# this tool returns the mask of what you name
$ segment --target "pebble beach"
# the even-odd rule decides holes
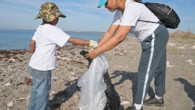
[[[171,34],[167,47],[167,63],[166,86],[166,93],[164,98],[165,102],[164,107],[147,106],[143,106],[144,110],[195,110],[195,42],[195,35],[191,33],[176,32]],[[88,62],[80,53],[83,49],[83,46],[75,45],[68,45],[64,47],[57,50],[57,65],[56,69],[52,71],[52,85],[49,98],[50,102],[49,109],[52,110],[79,110],[80,91],[77,85],[78,78],[83,75],[87,68]],[[31,88],[32,82],[31,77],[27,70],[30,57],[28,50],[0,50],[0,110],[26,110],[28,106],[29,102],[29,95]],[[116,90],[120,96],[121,100],[121,110],[126,110],[126,108],[132,104],[133,96],[133,92],[135,85],[134,81],[137,76],[137,70],[141,53],[141,49],[139,41],[134,37],[127,37],[124,41],[120,43],[117,47],[107,52],[106,51],[107,60],[109,64],[109,74]],[[147,99],[153,91],[151,89],[146,97]],[[151,85],[153,87],[153,81]]]

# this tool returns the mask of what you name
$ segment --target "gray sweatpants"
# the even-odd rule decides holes
[[[160,25],[154,32],[151,36],[148,36],[142,43],[141,41],[142,52],[140,61],[138,69],[138,71],[137,86],[134,103],[138,104],[142,104],[148,89],[153,78],[154,76],[155,80],[155,89],[156,95],[160,97],[164,95],[165,91],[165,82],[166,64],[166,47],[168,40],[169,36],[168,31],[164,25]]]

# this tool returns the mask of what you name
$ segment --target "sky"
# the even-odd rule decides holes
[[[67,16],[65,19],[61,17],[58,23],[57,26],[61,28],[65,31],[79,31],[77,32],[86,31],[92,31],[105,32],[112,22],[113,16],[114,16],[114,12],[110,12],[106,9],[104,7],[100,8],[97,8],[97,3],[98,5],[99,0],[0,0],[0,30],[34,30],[36,29],[38,25],[42,23],[41,19],[34,20],[39,11],[39,9],[42,3],[50,1],[56,3],[59,8],[61,12]],[[173,29],[168,30],[170,31],[174,31],[179,30],[184,31],[191,32],[195,33],[195,12],[193,12],[195,9],[195,0],[141,0],[144,2],[155,2],[162,3],[166,4],[170,6],[176,11],[179,16],[181,20],[181,22],[178,28],[173,30]]]

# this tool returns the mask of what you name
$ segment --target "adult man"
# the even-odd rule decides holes
[[[109,50],[117,46],[121,42],[123,41],[128,33],[129,32],[133,33],[141,43],[142,51],[140,62],[138,70],[138,82],[136,90],[137,91],[134,102],[133,106],[129,107],[130,110],[143,110],[143,104],[146,93],[153,77],[155,78],[155,87],[156,93],[155,97],[151,97],[150,99],[145,102],[148,104],[158,104],[163,105],[163,96],[165,92],[165,83],[166,61],[166,46],[168,39],[169,35],[167,30],[165,26],[161,24],[155,23],[144,22],[140,20],[158,22],[159,20],[143,3],[137,3],[141,0],[105,0],[100,0],[98,8],[104,5],[108,10],[112,12],[116,11],[115,14],[112,25],[109,28],[105,33],[99,42],[98,47],[85,56],[88,58],[95,58],[99,54]]]

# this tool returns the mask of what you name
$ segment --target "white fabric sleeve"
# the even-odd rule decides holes
[[[36,42],[37,36],[37,32],[35,30],[34,36],[33,34],[32,40],[35,40]]]
[[[121,21],[122,13],[122,11],[118,10],[115,12],[114,18],[112,22],[113,25],[120,25]]]
[[[135,4],[136,3],[130,3],[132,4],[128,4],[128,5],[125,9],[123,15],[122,20],[120,25],[129,26],[135,26],[137,22],[140,17],[142,12],[142,8]]]
[[[61,47],[64,46],[64,45],[68,40],[70,37],[70,36],[60,29],[61,28],[55,27],[52,32],[50,36],[49,34],[49,40],[55,43],[59,46]]]

